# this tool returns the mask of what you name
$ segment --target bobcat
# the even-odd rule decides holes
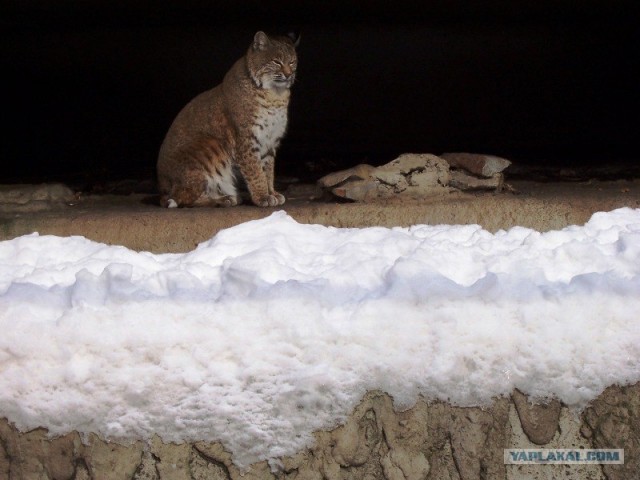
[[[195,97],[179,113],[170,127],[161,146],[157,164],[158,183],[161,205],[165,207],[220,206],[235,206],[240,201],[235,182],[236,169],[243,176],[253,204],[261,207],[282,205],[286,197],[274,190],[274,166],[275,154],[287,127],[287,112],[291,87],[295,80],[297,65],[296,48],[300,40],[292,37],[271,37],[260,31],[255,34],[253,41],[245,55],[233,65],[219,85]]]

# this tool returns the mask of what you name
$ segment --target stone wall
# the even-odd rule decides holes
[[[510,398],[498,399],[488,408],[461,408],[438,402],[420,401],[409,411],[395,412],[389,395],[379,392],[369,392],[343,426],[327,432],[317,432],[315,447],[271,463],[261,462],[242,472],[233,464],[231,455],[218,443],[164,444],[159,438],[127,445],[105,442],[93,434],[83,439],[76,432],[50,440],[43,428],[21,434],[4,419],[0,423],[0,479],[17,480],[73,479],[190,480],[213,479],[268,480],[272,479],[311,480],[365,479],[408,480],[547,479],[632,480],[640,471],[640,383],[628,387],[611,386],[580,414],[571,411],[556,401],[543,405],[533,405],[522,393],[515,391]],[[624,448],[625,465],[504,465],[503,448]]]

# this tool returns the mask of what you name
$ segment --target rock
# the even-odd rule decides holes
[[[331,452],[333,457],[337,463],[344,467],[353,466],[360,466],[365,464],[379,445],[382,440],[382,432],[376,414],[375,409],[369,408],[363,413],[358,412],[348,420],[344,426],[338,428],[332,433],[334,445]]]
[[[403,154],[389,163],[375,169],[373,173],[373,177],[392,186],[400,192],[407,190],[412,194],[425,195],[433,194],[433,190],[441,190],[449,184],[449,165],[439,157],[431,154]]]
[[[339,197],[356,201],[366,201],[374,199],[378,196],[377,190],[378,186],[372,179],[371,175],[375,167],[365,164],[361,164],[354,167],[329,174],[318,180],[317,183],[320,187],[328,190],[335,195]]]
[[[327,188],[335,187],[349,179],[364,180],[370,179],[371,172],[376,168],[367,164],[359,164],[357,166],[347,169],[331,173],[319,179],[317,182],[320,187]]]
[[[527,396],[516,389],[511,396],[513,400],[524,432],[530,441],[538,445],[545,445],[551,441],[558,430],[561,408],[561,404],[556,400],[552,400],[545,404],[533,404],[529,402]]]
[[[503,174],[499,173],[490,178],[482,178],[471,175],[462,170],[452,170],[450,173],[450,180],[449,185],[460,190],[500,190],[504,183],[504,179]]]
[[[613,464],[601,465],[608,480],[623,480],[636,478],[640,469],[640,382],[630,386],[612,386],[606,389],[583,413],[582,417],[590,432],[594,448],[611,449],[624,449],[624,464]]]
[[[122,445],[118,443],[106,441],[94,434],[89,434],[87,443],[84,446],[84,458],[88,467],[94,478],[132,478],[140,465],[143,455],[143,446],[140,441],[130,445]]]
[[[154,471],[157,471],[159,477],[163,480],[184,480],[184,476],[180,474],[188,469],[190,464],[192,447],[188,444],[182,444],[178,445],[174,444],[165,445],[158,436],[154,436],[148,445],[149,454],[146,458],[148,463],[153,462]],[[145,457],[142,458],[144,463]]]
[[[207,455],[199,449],[195,447],[191,450],[191,457],[189,465],[192,480],[231,480],[231,475],[227,467],[221,462],[214,458]]]
[[[0,478],[9,478],[9,476],[11,465],[11,458],[6,448],[2,442],[0,442]],[[4,422],[4,419],[0,421]]]
[[[387,164],[376,168],[376,172],[387,171],[397,172],[403,175],[409,175],[416,171],[435,166],[445,166],[448,170],[448,166],[442,162],[441,158],[431,154],[417,154],[407,153],[401,155]]]
[[[16,430],[4,419],[0,419],[0,473],[9,472],[7,476],[0,476],[0,478],[71,478],[74,474],[76,459],[78,455],[77,448],[79,444],[79,436],[73,433],[53,439],[48,438],[47,431],[43,429],[37,429],[21,434]]]
[[[430,154],[415,154],[407,153],[382,166],[376,167],[365,164],[361,164],[349,169],[338,171],[321,178],[318,185],[339,197],[356,201],[370,201],[401,195],[416,197],[427,197],[450,192],[452,188],[462,190],[501,190],[504,182],[504,176],[501,172],[512,163],[508,160],[495,156],[461,153],[446,153],[441,157]],[[450,165],[456,168],[450,171]]]
[[[0,185],[0,211],[25,211],[25,212],[46,210],[52,207],[67,204],[73,202],[75,198],[74,192],[64,184],[58,183],[50,183],[52,184],[31,185],[27,184],[21,185]]]
[[[430,465],[424,453],[420,452],[410,452],[401,448],[394,448],[381,458],[381,463],[386,479],[391,480],[419,480],[426,479],[430,470]]]
[[[480,154],[462,153],[444,153],[439,156],[446,160],[451,167],[464,169],[470,173],[483,177],[490,178],[504,170],[511,165],[511,161],[500,157]]]
[[[161,476],[158,470],[158,457],[156,457],[148,451],[143,453],[142,460],[135,472],[131,480],[160,480]]]
[[[372,180],[358,180],[360,179],[348,181],[341,185],[334,187],[331,191],[333,194],[339,197],[356,201],[370,201],[384,195],[385,190],[388,191],[388,195],[393,194],[391,189],[380,188],[380,184]]]
[[[448,176],[449,164],[441,158],[435,155],[429,154],[414,154],[408,153],[401,155],[397,158],[386,164],[376,168],[374,174],[377,175],[381,172],[396,172],[408,178],[417,173],[421,173],[427,170],[431,171],[435,174],[438,181],[441,185],[446,185]]]
[[[451,445],[456,467],[461,480],[485,478],[506,479],[506,471],[503,458],[503,449],[508,447],[509,403],[506,399],[499,399],[494,402],[490,411],[485,409],[475,408],[447,407],[448,418],[443,418],[443,427],[448,428],[451,439]]]
[[[72,479],[75,480],[93,480],[93,479],[86,464],[83,459],[79,459],[76,464],[76,468],[73,475]]]
[[[415,187],[416,192],[423,192],[427,193],[435,189],[439,189],[448,185],[450,178],[450,172],[443,162],[433,166],[433,167],[415,171],[408,176],[408,182],[411,187]]]
[[[339,197],[357,201],[370,201],[387,198],[401,194],[416,197],[431,196],[448,192],[449,172],[449,166],[445,161],[435,155],[427,154],[404,154],[387,164],[378,167],[362,164],[355,167],[330,174],[320,179],[317,184]]]
[[[406,177],[398,171],[388,170],[384,170],[374,170],[373,174],[373,178],[378,181],[393,188],[393,190],[399,193],[405,190],[408,186],[408,182]]]

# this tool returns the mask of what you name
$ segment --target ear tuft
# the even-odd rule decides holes
[[[270,42],[270,41],[267,35],[262,31],[258,31],[254,36],[253,45],[253,49],[256,50],[260,50],[262,51],[266,49]]]
[[[300,37],[301,39],[300,33],[296,31],[292,31],[287,34],[287,36],[293,43],[294,47],[298,47],[300,43]]]

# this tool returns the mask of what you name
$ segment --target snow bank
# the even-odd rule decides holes
[[[312,442],[311,431],[341,423],[367,390],[380,389],[392,394],[399,409],[411,407],[419,394],[461,405],[482,405],[517,388],[536,397],[554,396],[579,409],[611,384],[640,381],[640,210],[622,209],[594,215],[587,225],[542,233],[519,227],[491,234],[477,226],[416,226],[409,228],[340,229],[299,224],[282,212],[225,230],[190,253],[157,255],[96,243],[80,237],[26,236],[0,243],[0,413],[23,430],[44,426],[54,435],[76,430],[122,441],[160,435],[165,441],[222,440],[239,466],[292,453]]]

